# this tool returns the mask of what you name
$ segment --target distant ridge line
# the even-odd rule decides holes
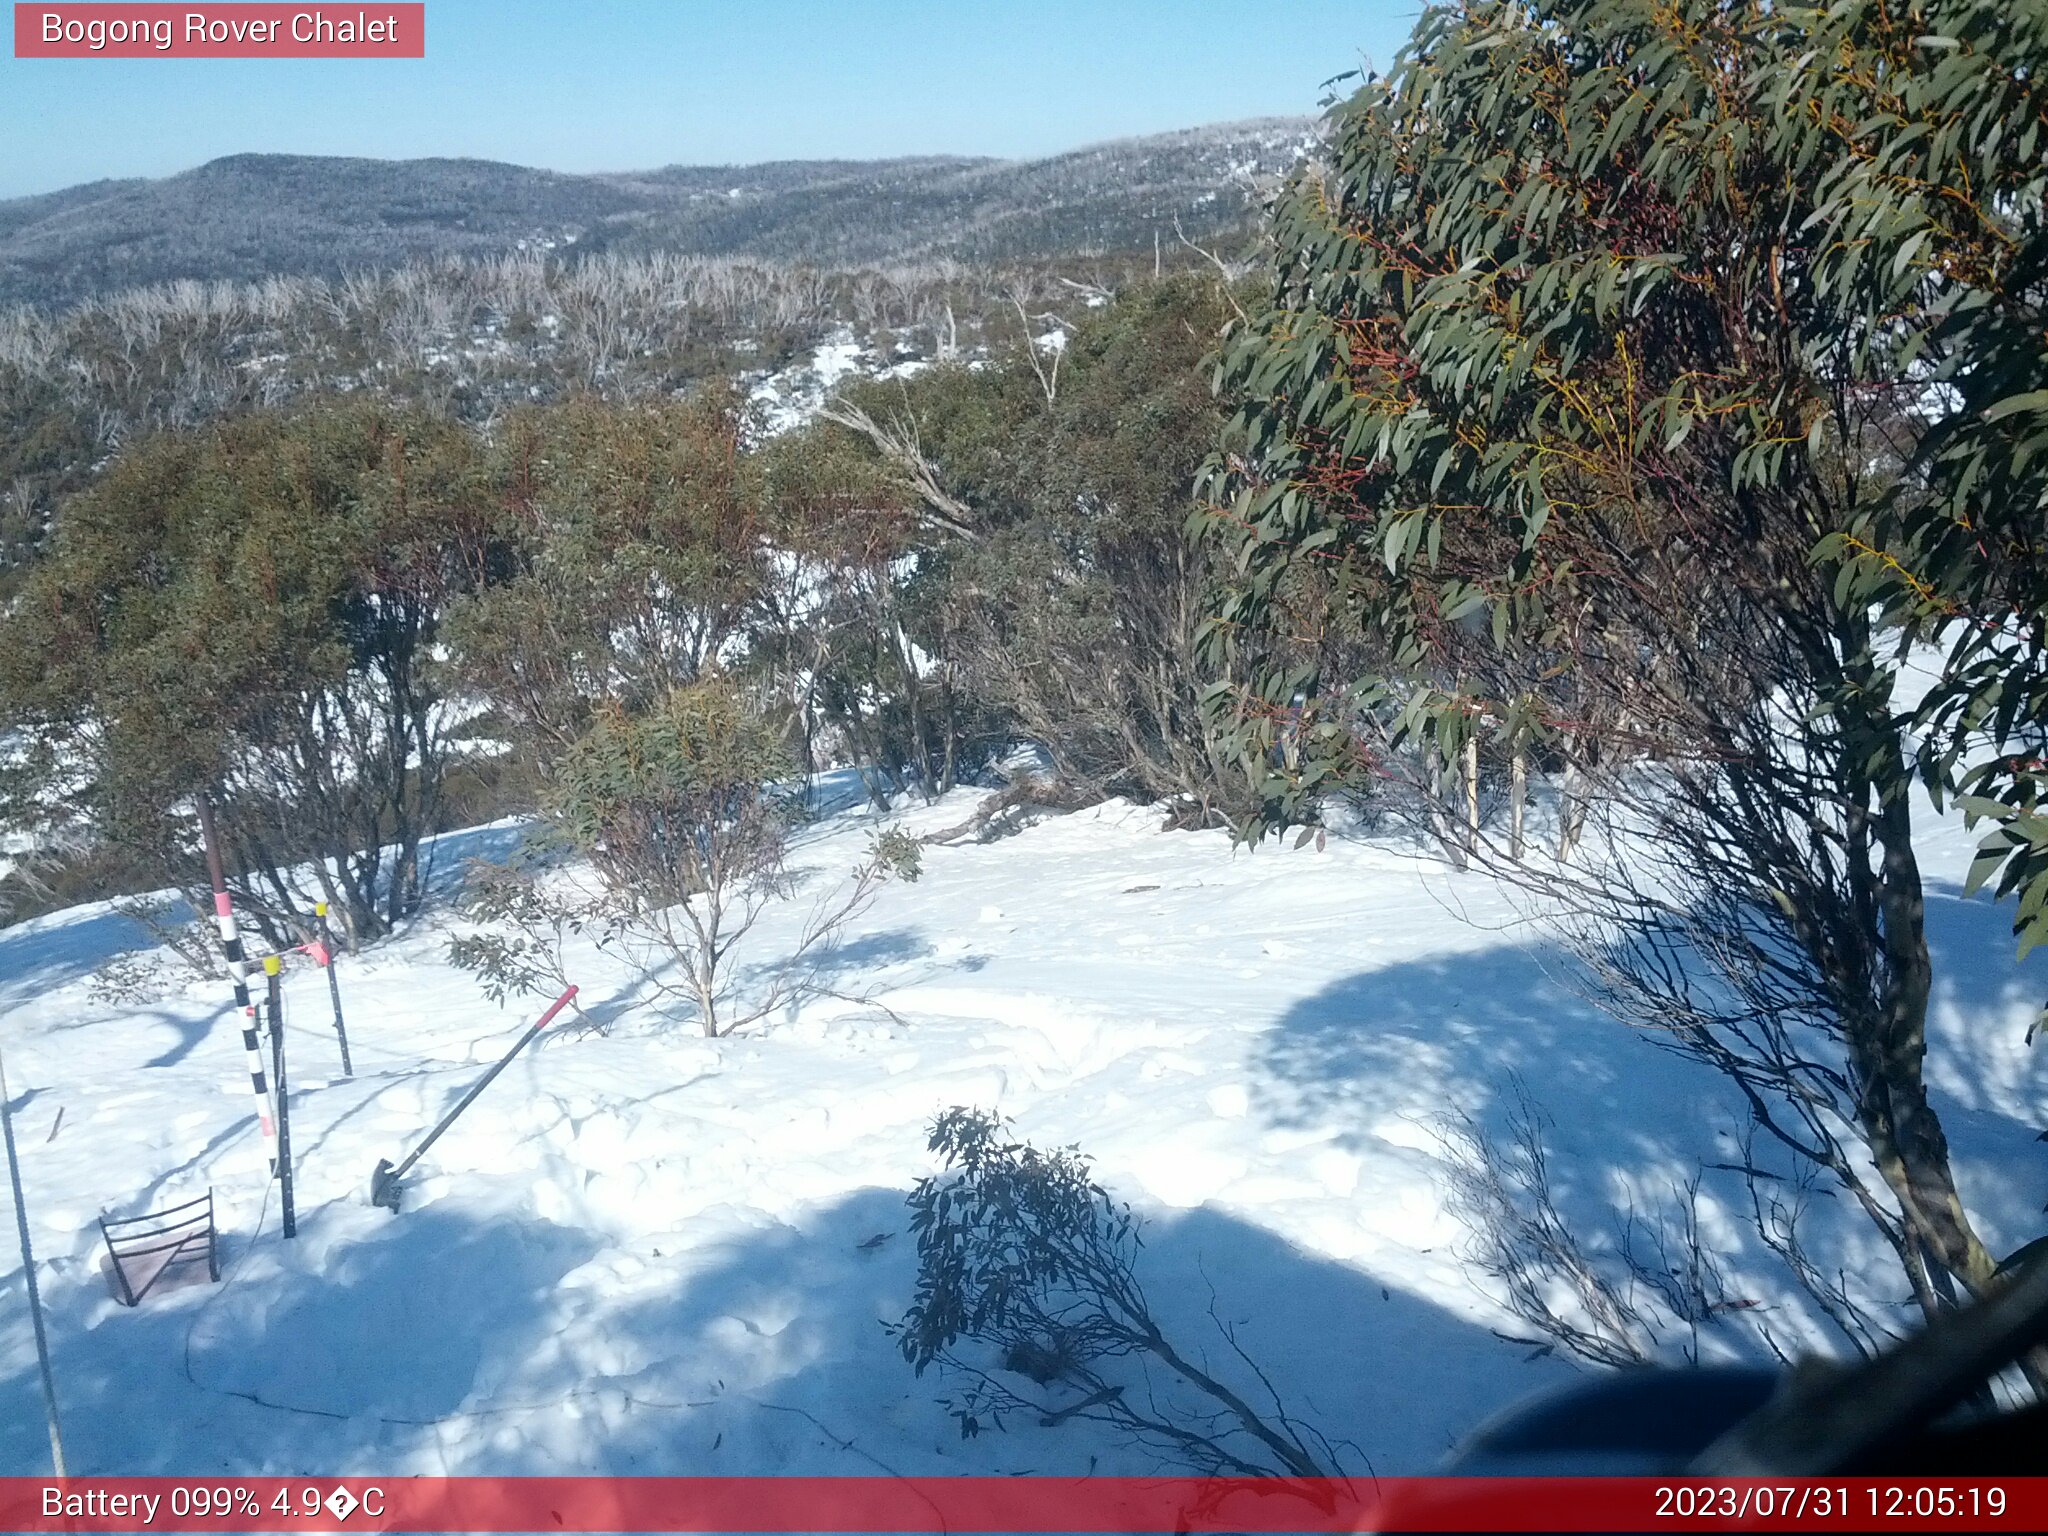
[[[937,258],[1005,262],[1149,248],[1162,228],[1206,240],[1247,225],[1261,186],[1287,172],[1317,136],[1317,119],[1287,117],[1207,125],[1097,143],[1034,159],[931,155],[875,160],[790,160],[716,166],[672,165],[634,172],[568,173],[468,158],[383,159],[250,153],[225,156],[164,178],[101,181],[0,202],[0,301],[53,305],[158,282],[322,275],[443,255],[489,255],[516,249],[682,253],[850,265]]]

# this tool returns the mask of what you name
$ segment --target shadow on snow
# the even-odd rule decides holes
[[[1050,1429],[1026,1422],[964,1442],[942,1404],[938,1376],[914,1377],[882,1329],[910,1300],[915,1259],[901,1191],[869,1188],[785,1221],[721,1206],[620,1247],[594,1232],[522,1215],[482,1214],[449,1197],[391,1217],[342,1199],[303,1213],[297,1241],[227,1235],[223,1286],[195,1285],[123,1310],[110,1301],[96,1272],[75,1259],[43,1266],[59,1387],[73,1469],[99,1473],[794,1473],[1151,1472],[1158,1462],[1077,1422]],[[1510,1347],[1429,1302],[1299,1251],[1262,1229],[1204,1209],[1148,1228],[1139,1271],[1167,1333],[1259,1403],[1265,1393],[1216,1328],[1222,1321],[1277,1383],[1290,1408],[1382,1471],[1429,1469],[1481,1409],[1555,1378],[1555,1366],[1519,1367]],[[47,1456],[18,1269],[0,1288],[0,1472],[34,1474]]]

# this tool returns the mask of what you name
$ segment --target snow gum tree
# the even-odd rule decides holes
[[[591,915],[610,939],[627,949],[646,985],[691,1007],[705,1035],[715,1037],[754,1022],[814,988],[816,967],[844,925],[891,875],[916,878],[916,846],[903,836],[883,834],[852,878],[813,907],[796,937],[783,947],[766,986],[744,989],[734,958],[772,903],[797,893],[788,864],[791,834],[801,817],[800,798],[771,786],[791,770],[780,735],[729,680],[716,676],[674,689],[638,712],[607,703],[560,761],[551,790],[551,810],[572,845],[594,864],[607,894]]]
[[[815,429],[780,436],[762,446],[772,537],[780,555],[761,594],[764,623],[753,655],[796,711],[806,771],[833,754],[853,761],[878,809],[916,784],[927,796],[946,792],[963,766],[971,770],[1007,732],[984,717],[964,688],[955,630],[942,603],[949,561],[925,538],[913,502],[849,432]]]
[[[463,677],[494,708],[499,731],[546,774],[608,702],[638,709],[692,682],[743,640],[758,595],[765,559],[758,464],[742,447],[744,403],[730,390],[713,388],[683,400],[622,407],[587,398],[511,418],[494,445],[490,472],[515,553],[509,578],[460,605],[450,634]]]
[[[493,445],[490,472],[513,550],[510,574],[462,603],[449,626],[455,667],[488,710],[474,729],[500,738],[532,768],[552,837],[587,862],[595,889],[563,890],[529,869],[494,873],[472,891],[472,910],[493,931],[457,940],[450,953],[500,998],[561,974],[564,937],[584,933],[624,953],[647,991],[716,1036],[746,1025],[811,991],[843,925],[891,874],[913,872],[904,847],[892,840],[804,910],[799,931],[744,978],[736,961],[762,918],[803,883],[788,867],[792,839],[804,813],[794,750],[806,723],[782,686],[810,653],[797,632],[808,622],[788,583],[790,503],[808,504],[814,492],[747,444],[747,406],[731,388],[706,388],[685,399],[621,406],[587,398],[513,418]]]
[[[916,643],[943,659],[959,682],[1048,749],[1061,779],[1078,794],[1119,794],[1162,805],[1179,825],[1238,825],[1251,808],[1239,755],[1201,703],[1212,676],[1197,649],[1212,572],[1209,550],[1187,537],[1196,476],[1222,422],[1202,367],[1231,313],[1232,298],[1213,277],[1185,275],[1134,285],[1048,327],[1051,315],[1020,313],[1012,344],[983,366],[940,366],[907,381],[851,387],[826,416],[864,443],[915,513],[917,583],[907,592]]]
[[[1947,0],[1865,0],[1825,8],[1750,0],[1475,0],[1429,8],[1396,66],[1335,108],[1329,161],[1298,177],[1274,209],[1278,274],[1269,305],[1229,339],[1219,381],[1238,409],[1215,473],[1212,525],[1236,572],[1208,638],[1220,665],[1262,635],[1305,634],[1311,645],[1259,668],[1235,703],[1248,756],[1267,764],[1262,828],[1304,815],[1323,787],[1370,776],[1403,744],[1454,760],[1475,737],[1516,740],[1584,769],[1616,820],[1611,857],[1545,886],[1572,911],[1616,1010],[1732,1076],[1768,1139],[1837,1178],[1893,1248],[1922,1307],[1995,1284],[2000,1262],[1973,1224],[1923,1072],[1932,973],[1908,789],[1917,767],[1894,620],[1957,613],[1914,590],[1912,549],[1946,554],[1978,595],[1991,593],[2038,549],[2041,459],[2040,385],[2043,8]],[[1972,370],[1971,337],[1996,330],[2008,343],[1991,378]],[[1968,532],[1998,487],[2000,543]],[[1330,664],[1348,643],[1382,658],[1365,673]],[[2001,419],[2029,421],[2029,463]]]
[[[182,813],[199,794],[214,798],[238,894],[274,938],[289,932],[319,898],[330,900],[353,942],[382,935],[420,902],[422,839],[442,828],[444,783],[452,755],[443,679],[434,654],[450,595],[488,578],[497,546],[470,435],[447,423],[398,409],[332,404],[319,412],[249,416],[199,434],[160,436],[123,455],[94,486],[64,503],[56,531],[0,626],[0,700],[33,749],[24,790],[45,812],[74,813],[95,837],[133,849],[165,880],[203,885]]]

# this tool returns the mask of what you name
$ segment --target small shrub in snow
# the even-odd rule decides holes
[[[1046,1151],[1009,1139],[1007,1121],[987,1111],[955,1107],[938,1116],[928,1142],[946,1170],[919,1183],[909,1198],[920,1261],[916,1295],[893,1336],[918,1375],[936,1363],[961,1385],[947,1405],[966,1437],[1001,1427],[1010,1415],[1027,1416],[1048,1427],[1076,1418],[1103,1422],[1199,1471],[1254,1476],[1330,1477],[1335,1459],[1319,1435],[1291,1417],[1226,1328],[1226,1341],[1273,1402],[1266,1414],[1178,1350],[1155,1321],[1135,1269],[1142,1242],[1137,1219],[1092,1179],[1087,1160],[1071,1149]],[[1129,1359],[1137,1368],[1117,1373],[1116,1362]]]
[[[595,914],[590,903],[549,890],[536,870],[521,864],[499,864],[477,858],[470,863],[460,904],[466,916],[485,927],[482,932],[451,936],[447,947],[450,964],[476,975],[486,995],[502,1006],[515,997],[561,994],[571,984],[563,957],[564,944],[590,926]]]
[[[93,972],[90,982],[90,992],[95,1001],[107,1007],[124,1009],[145,1006],[159,1002],[176,990],[182,978],[178,975],[179,968],[158,950],[124,952],[108,959]]]
[[[184,910],[181,904],[149,897],[120,903],[116,909],[146,930],[156,947],[128,951],[112,956],[94,971],[90,987],[95,1000],[113,1007],[136,1007],[156,1003],[197,981],[217,978],[223,974],[218,947],[207,923],[175,915]]]
[[[607,704],[558,764],[550,805],[556,834],[591,865],[596,888],[586,893],[546,885],[525,870],[481,866],[472,877],[466,907],[486,930],[450,940],[450,960],[477,975],[495,1000],[567,987],[564,945],[580,935],[625,959],[648,994],[688,1010],[708,1037],[722,1036],[805,998],[830,991],[824,976],[846,926],[891,880],[916,880],[921,850],[916,840],[895,829],[879,832],[849,877],[810,904],[795,935],[760,965],[742,967],[748,954],[767,947],[755,930],[773,904],[796,897],[801,879],[787,867],[792,837],[804,814],[799,797],[772,787],[788,770],[779,732],[730,681],[714,678],[671,691],[642,711]]]
[[[1662,1213],[1629,1211],[1611,1241],[1574,1223],[1558,1204],[1545,1139],[1552,1122],[1515,1077],[1504,1132],[1496,1133],[1460,1111],[1440,1131],[1446,1164],[1447,1207],[1472,1233],[1465,1260],[1494,1287],[1510,1312],[1538,1335],[1544,1353],[1554,1349],[1602,1366],[1699,1365],[1707,1354],[1749,1356],[1762,1348],[1788,1362],[1792,1355],[1775,1340],[1754,1299],[1732,1294],[1721,1260],[1702,1230],[1700,1172],[1673,1191],[1672,1208]],[[1874,1340],[1868,1325],[1838,1286],[1831,1290],[1799,1245],[1794,1214],[1775,1197],[1772,1207],[1757,1207],[1756,1224],[1767,1248],[1774,1251],[1861,1353]]]

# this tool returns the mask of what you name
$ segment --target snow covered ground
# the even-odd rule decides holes
[[[761,376],[750,387],[749,398],[760,411],[763,430],[770,436],[798,428],[815,418],[837,386],[854,376],[888,380],[911,377],[930,365],[925,359],[905,356],[886,361],[854,335],[852,328],[841,326],[813,350],[809,359]]]
[[[923,1131],[945,1105],[996,1106],[1039,1144],[1078,1144],[1149,1221],[1140,1275],[1173,1336],[1242,1381],[1215,1321],[1227,1322],[1292,1406],[1383,1473],[1426,1471],[1489,1411],[1576,1373],[1496,1334],[1520,1331],[1460,1263],[1469,1237],[1444,1210],[1437,1123],[1454,1104],[1497,1123],[1510,1071],[1556,1119],[1552,1159],[1561,1201],[1595,1228],[1660,1201],[1738,1123],[1715,1082],[1591,1011],[1570,989],[1563,960],[1483,875],[1452,875],[1393,842],[1333,837],[1326,848],[1235,850],[1221,834],[1159,833],[1154,813],[1112,805],[1044,822],[998,843],[927,849],[923,879],[884,891],[841,956],[843,986],[888,1006],[821,1001],[749,1038],[710,1042],[632,1011],[631,978],[595,952],[576,951],[572,971],[611,1034],[542,1038],[410,1174],[400,1215],[366,1204],[372,1165],[400,1155],[538,1009],[499,1011],[442,958],[451,918],[438,914],[341,970],[357,1076],[341,1080],[322,976],[297,964],[285,975],[299,1233],[286,1243],[266,1184],[238,1030],[218,985],[131,1010],[94,1001],[90,971],[144,936],[106,907],[84,907],[0,931],[0,1016],[73,1470],[101,1473],[779,1473],[1151,1471],[1156,1463],[1081,1422],[960,1439],[933,1375],[914,1379],[881,1328],[908,1303],[915,1261],[902,1196],[931,1166]],[[1951,822],[1927,837],[1939,977],[1934,1072],[1971,1201],[2001,1252],[2037,1234],[2048,1181],[2048,1048],[2020,1045],[2043,975],[2014,965],[2003,912],[1958,896],[1970,839]],[[225,1278],[118,1307],[103,1278],[96,1216],[136,1214],[212,1187],[220,1204]],[[47,1457],[21,1271],[8,1241],[0,1277],[0,1473],[38,1472]],[[1792,1302],[1732,1217],[1711,1228],[1747,1298],[1789,1317]],[[804,855],[826,877],[852,865],[876,818],[849,810],[824,823]],[[899,818],[912,831],[959,822],[973,802],[968,792]],[[504,851],[515,828],[452,835],[440,856]]]

